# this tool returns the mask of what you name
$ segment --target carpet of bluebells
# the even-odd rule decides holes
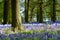
[[[28,24],[24,23],[22,25],[24,28],[24,32],[21,32],[19,33],[6,35],[2,33],[2,30],[6,28],[10,28],[11,26],[11,24],[6,24],[4,25],[0,24],[0,40],[60,40],[60,23],[58,22],[54,23],[50,22],[46,23],[45,22],[43,23],[26,23]]]

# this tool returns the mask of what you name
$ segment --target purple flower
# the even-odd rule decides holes
[[[35,27],[35,30],[39,30],[40,28],[39,27]]]

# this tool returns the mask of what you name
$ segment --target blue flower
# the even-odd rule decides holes
[[[52,38],[52,34],[47,34],[48,39],[49,38]]]
[[[8,37],[11,39],[9,40],[14,40],[14,38],[13,34],[10,34]]]
[[[26,34],[25,36],[26,38],[30,38],[31,36],[31,34]]]

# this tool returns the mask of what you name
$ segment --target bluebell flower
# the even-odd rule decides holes
[[[11,39],[9,40],[14,40],[14,38],[13,34],[10,34],[8,37]]]
[[[34,34],[31,36],[36,37],[38,36],[38,33],[34,32],[36,33],[32,33]]]
[[[48,39],[49,38],[52,38],[52,34],[47,34]]]
[[[55,23],[60,23],[60,20],[56,20]]]
[[[8,37],[6,35],[2,34],[0,34],[0,38],[3,38]]]
[[[31,34],[26,34],[26,36],[25,34],[26,38],[30,38],[31,36]]]
[[[32,22],[32,24],[39,24],[39,22]]]

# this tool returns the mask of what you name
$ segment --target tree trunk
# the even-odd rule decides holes
[[[11,5],[12,9],[12,27],[13,29],[11,30],[14,30],[12,31],[21,30],[21,25],[22,23],[20,13],[20,0],[11,0],[11,3],[12,7]],[[16,29],[17,30],[15,30],[15,29]]]
[[[8,16],[10,9],[10,4],[11,0],[4,0],[4,8],[3,19],[3,24],[7,24],[8,23],[9,15]]]
[[[33,22],[33,16],[34,16],[33,12],[35,7],[32,7],[30,15],[30,21]]]
[[[56,8],[55,10],[56,6],[55,8],[56,2],[57,1],[53,0],[53,9],[52,7],[53,10],[51,18],[51,19],[54,23],[56,19]]]
[[[39,22],[39,7],[37,5],[37,22]]]
[[[39,4],[40,9],[39,20],[40,23],[44,22],[43,21],[43,15],[42,11],[43,13],[42,8],[42,4],[43,4],[42,0],[40,0],[40,6]]]
[[[25,0],[25,22],[28,23],[28,18],[29,6],[29,0]]]

